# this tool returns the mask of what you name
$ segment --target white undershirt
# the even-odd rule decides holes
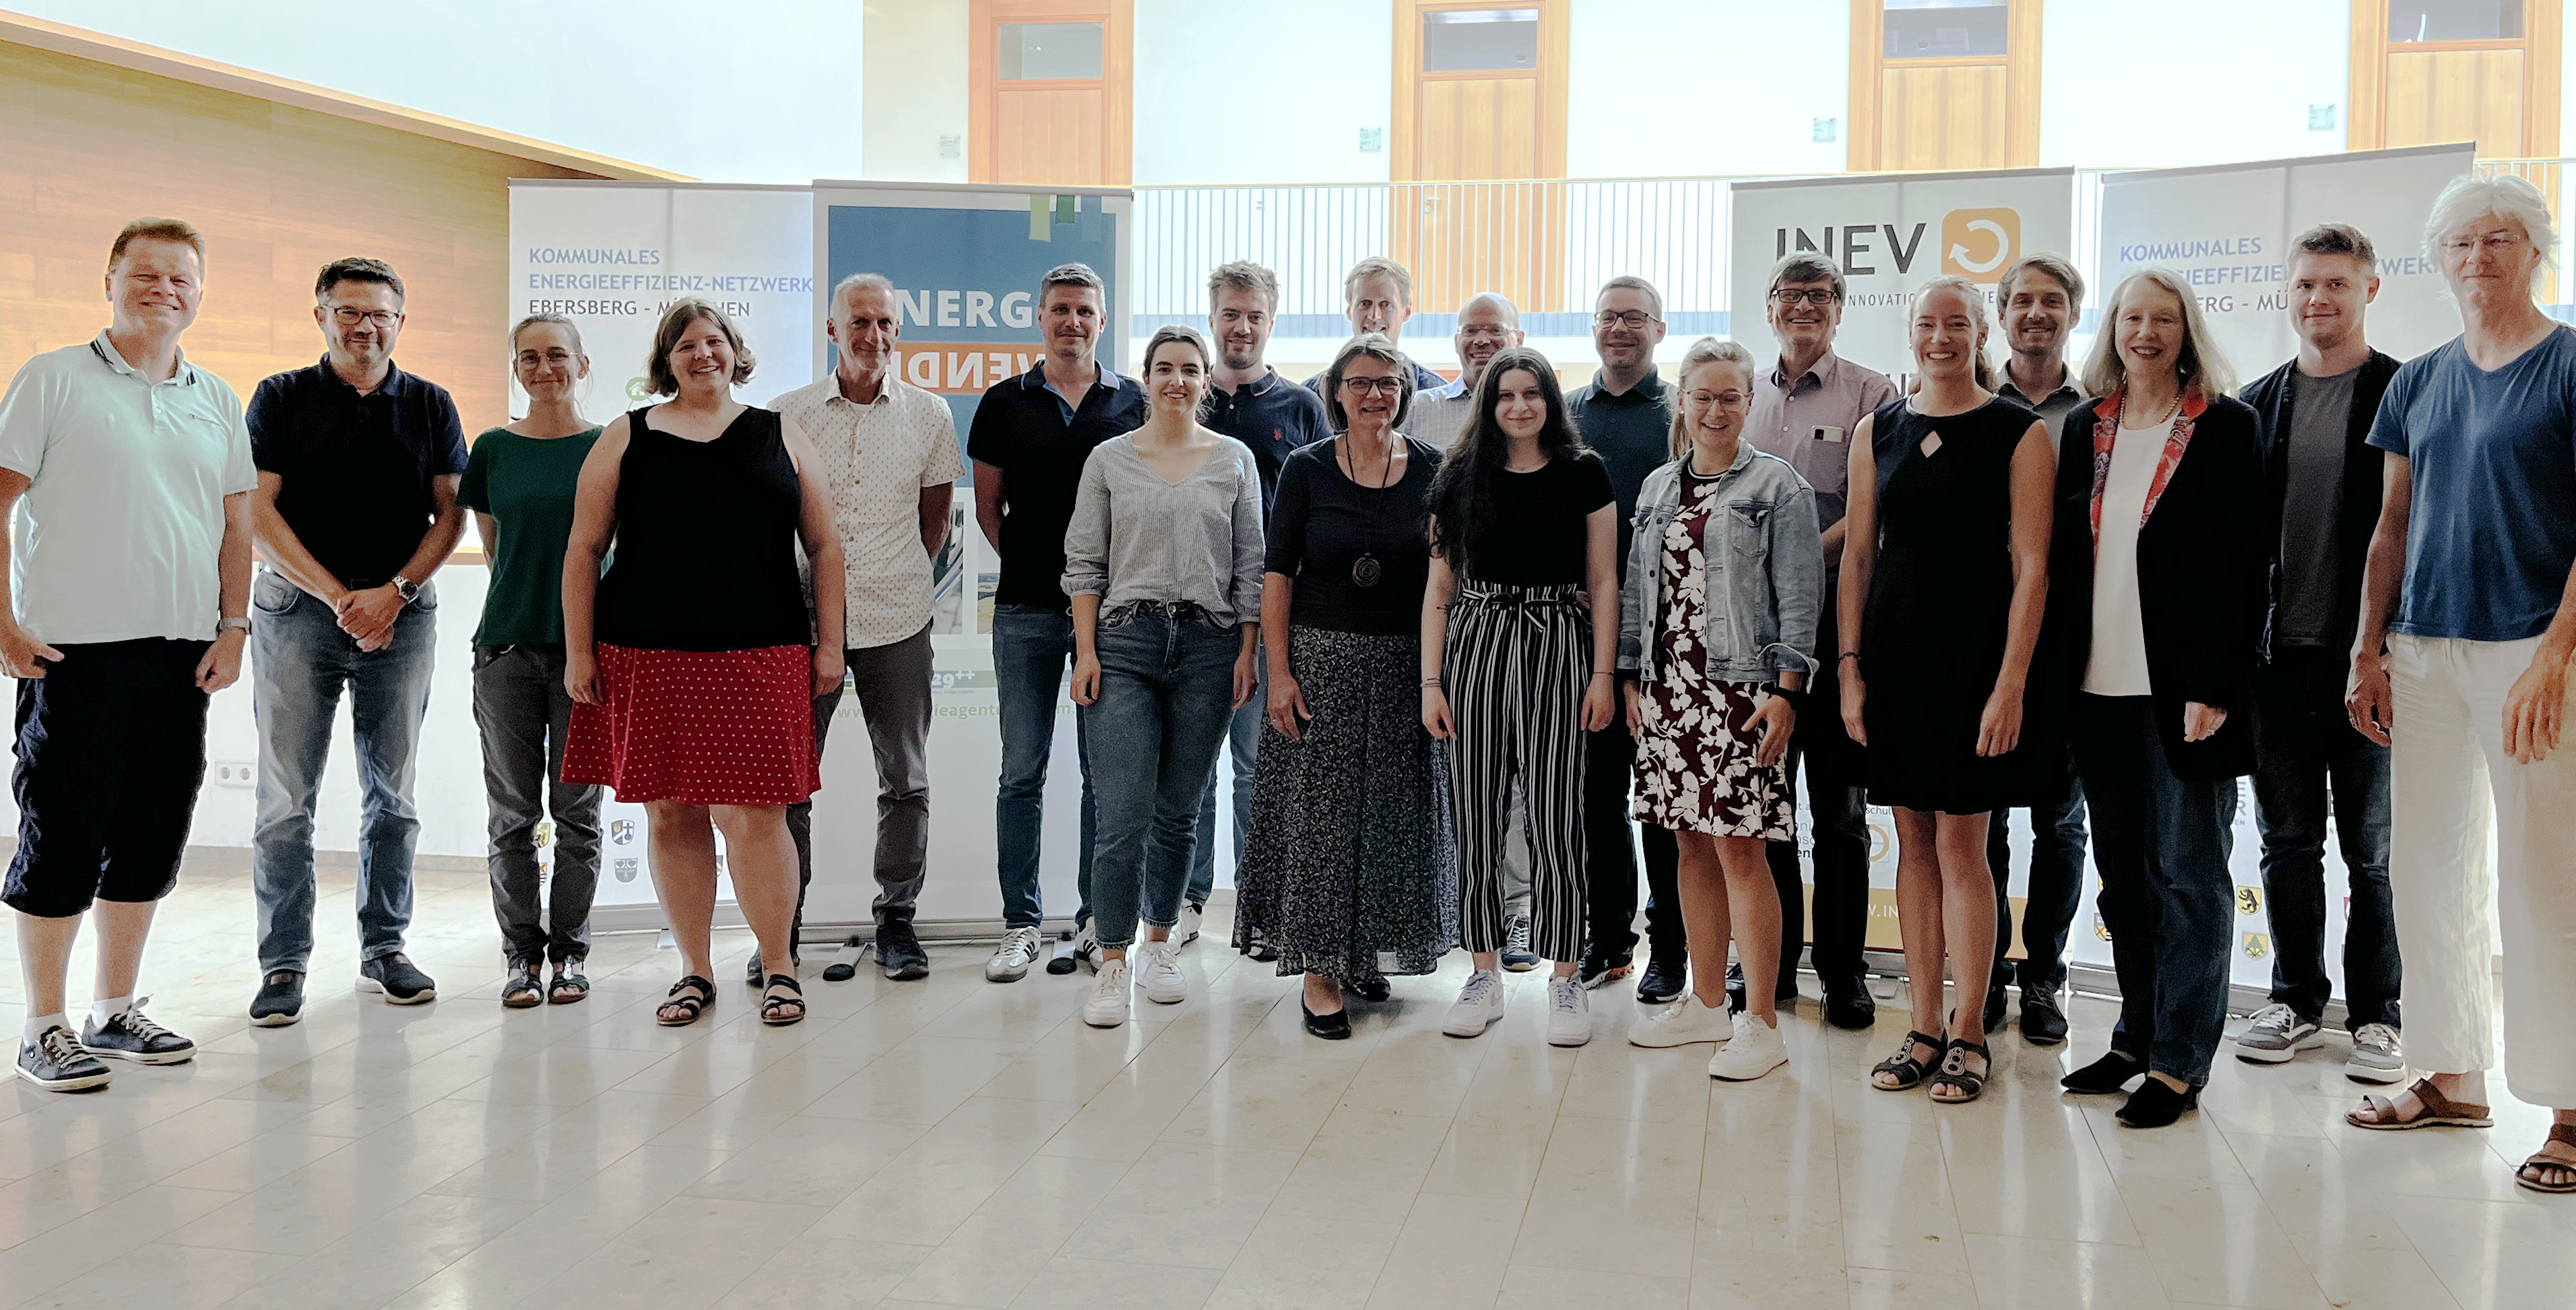
[[[2095,548],[2091,652],[2081,689],[2088,694],[2113,697],[2148,696],[2151,686],[2144,642],[2136,550],[2146,499],[2172,427],[2172,420],[2148,428],[2119,428],[2101,501],[2099,532]]]

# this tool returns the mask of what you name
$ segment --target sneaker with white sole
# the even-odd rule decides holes
[[[2288,1004],[2274,1003],[2263,1006],[2254,1013],[2248,1026],[2235,1039],[2237,1057],[2245,1062],[2273,1064],[2289,1061],[2301,1050],[2320,1047],[2326,1042],[2318,1021],[2302,1017]]]
[[[1443,1024],[1443,1033],[1454,1037],[1471,1038],[1479,1036],[1502,1018],[1505,1009],[1504,990],[1499,972],[1491,970],[1476,970],[1471,972],[1457,1000],[1448,1011]]]
[[[1096,973],[1101,967],[1101,955],[1095,923],[1086,921],[1078,929],[1074,938],[1072,958],[1085,970]]]
[[[1182,1003],[1188,999],[1188,978],[1177,965],[1178,943],[1170,940],[1141,942],[1137,947],[1135,972],[1138,985],[1151,1002],[1167,1005]]]
[[[1547,1029],[1547,1040],[1550,1045],[1565,1047],[1580,1046],[1588,1043],[1592,1035],[1589,994],[1576,975],[1551,976],[1549,983],[1550,1011]]]
[[[1035,927],[1015,927],[1008,929],[985,967],[986,978],[992,982],[1013,982],[1023,978],[1042,951],[1041,931]]]
[[[1501,968],[1511,972],[1529,972],[1539,964],[1541,958],[1531,949],[1532,923],[1530,915],[1512,915],[1506,923],[1506,942],[1499,954]]]
[[[1172,932],[1171,941],[1176,948],[1190,944],[1201,936],[1204,913],[1203,906],[1185,903]]]
[[[1725,1043],[1732,1037],[1733,1027],[1728,1009],[1723,1006],[1711,1007],[1700,1001],[1696,994],[1686,992],[1678,1002],[1658,1007],[1632,1023],[1627,1030],[1627,1039],[1631,1045],[1650,1048],[1666,1048],[1705,1042]]]
[[[16,1063],[17,1076],[43,1089],[58,1092],[74,1092],[107,1085],[113,1077],[108,1067],[83,1047],[68,1027],[53,1023],[32,1043],[22,1042]]]
[[[94,1055],[153,1065],[181,1064],[196,1058],[197,1043],[160,1025],[141,1012],[149,996],[135,1000],[125,1011],[111,1016],[104,1024],[85,1020],[80,1044]]]
[[[1130,966],[1125,957],[1101,961],[1093,992],[1084,1005],[1082,1013],[1083,1021],[1090,1026],[1106,1028],[1121,1026],[1129,1019],[1131,1005]]]
[[[2347,1077],[2353,1081],[2374,1084],[2393,1084],[2403,1080],[2407,1067],[2401,1035],[2394,1027],[2382,1023],[2366,1023],[2353,1033],[2353,1052],[2346,1062]]]
[[[428,1003],[436,999],[436,989],[432,979],[413,965],[404,953],[398,952],[362,962],[356,984],[357,991],[383,994],[390,1005],[409,1005]]]
[[[1789,1054],[1784,1038],[1775,1024],[1766,1024],[1748,1012],[1735,1015],[1733,1037],[1710,1059],[1708,1075],[1719,1080],[1740,1082],[1758,1079],[1788,1062]]]

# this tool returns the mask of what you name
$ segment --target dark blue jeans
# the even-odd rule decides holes
[[[1239,871],[1251,822],[1254,781],[1262,726],[1266,721],[1266,662],[1255,661],[1262,679],[1253,698],[1233,714],[1227,735],[1232,763],[1232,854]],[[1214,887],[1217,823],[1218,780],[1212,775],[1198,812],[1195,843],[1185,900],[1192,905],[1204,906]]]
[[[1071,617],[1045,607],[997,604],[991,629],[1001,738],[1001,768],[995,804],[998,878],[1006,926],[1037,927],[1043,918],[1040,866],[1045,783],[1056,734],[1058,707],[1064,703],[1064,680],[1074,652]],[[1095,801],[1087,745],[1087,721],[1077,715],[1077,749],[1082,762],[1080,840],[1077,850],[1078,922],[1088,921],[1090,909],[1090,854],[1095,842]]]
[[[2091,819],[2095,863],[2103,879],[2098,909],[2111,936],[2123,1014],[2111,1038],[2112,1049],[2146,1059],[2150,1068],[2201,1087],[2224,1032],[2235,906],[2229,862],[2238,789],[2234,780],[2188,781],[2171,769],[2149,698],[2078,695],[2075,729],[2076,758]]]
[[[1232,720],[1232,674],[1242,644],[1237,628],[1215,626],[1190,605],[1167,608],[1148,601],[1103,614],[1095,637],[1102,673],[1097,702],[1079,710],[1089,733],[1085,754],[1094,767],[1098,827],[1092,851],[1094,911],[1101,946],[1124,948],[1134,940],[1139,919],[1155,927],[1172,927],[1184,900],[1198,811]]]
[[[2371,1022],[2399,1026],[2400,957],[2391,907],[2389,873],[2391,751],[2354,732],[2342,701],[2348,663],[2338,652],[2315,648],[2285,648],[2257,674],[2253,709],[2257,762],[2254,784],[2257,823],[2262,837],[2261,871],[2273,940],[2272,1002],[2286,1004],[2312,1022],[2322,1016],[2331,989],[2323,961],[2327,914],[2324,862],[2329,810],[2348,879],[2344,979],[2350,1030]]]
[[[2026,990],[2052,991],[2065,981],[2066,971],[2064,960],[2070,928],[2080,909],[2086,869],[2087,834],[2082,784],[2075,781],[2062,805],[2027,810],[2032,824],[2031,859],[2022,923],[2025,957],[2016,965],[2007,961],[2015,923],[2007,892],[2011,856],[2007,815],[1997,812],[1989,826],[1988,856],[1997,894],[1998,922],[1993,986],[1999,989],[2016,982]]]

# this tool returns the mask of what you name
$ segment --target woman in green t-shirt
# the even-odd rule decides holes
[[[591,370],[574,323],[559,315],[539,314],[520,320],[511,333],[513,375],[530,400],[527,417],[483,433],[473,442],[458,502],[473,511],[490,572],[473,659],[474,709],[481,739],[489,814],[489,876],[509,974],[500,1000],[509,1009],[575,1002],[589,994],[584,970],[591,905],[599,870],[601,787],[563,783],[560,764],[572,705],[565,686],[561,577],[579,472],[602,429],[582,418],[574,392]],[[551,906],[541,906],[537,826],[544,814],[552,815],[555,859]],[[550,985],[539,977],[549,957],[555,966]]]

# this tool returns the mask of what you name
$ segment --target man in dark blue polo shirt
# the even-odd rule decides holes
[[[374,259],[348,258],[325,265],[317,279],[315,316],[328,347],[318,364],[266,378],[245,413],[259,482],[253,497],[254,532],[265,564],[252,593],[254,706],[261,737],[253,866],[263,984],[249,1011],[255,1025],[280,1026],[298,1020],[313,937],[315,806],[341,690],[348,688],[362,797],[357,902],[362,961],[357,985],[402,1005],[434,1000],[434,984],[402,954],[413,902],[412,859],[419,824],[413,798],[415,756],[433,670],[436,597],[430,579],[455,548],[465,520],[456,496],[467,453],[456,408],[446,389],[397,369],[390,355],[404,322],[404,287],[392,268]]]
[[[1262,481],[1265,522],[1283,461],[1296,449],[1331,435],[1323,405],[1314,392],[1287,382],[1263,360],[1279,297],[1279,280],[1270,269],[1249,261],[1235,261],[1211,271],[1209,334],[1218,356],[1202,419],[1207,428],[1242,441],[1252,452]],[[1267,695],[1258,693],[1236,712],[1229,732],[1233,785],[1233,854],[1239,867],[1251,819],[1254,769]],[[1198,936],[1204,905],[1214,887],[1217,826],[1217,785],[1213,778],[1201,804],[1192,867],[1182,916],[1172,938],[1183,945]]]
[[[1069,263],[1048,271],[1041,284],[1038,315],[1046,352],[1037,368],[989,387],[975,411],[968,441],[978,525],[1001,559],[991,627],[1003,749],[996,804],[997,864],[1005,925],[1033,960],[1043,909],[1039,872],[1045,782],[1065,674],[1075,650],[1069,602],[1062,588],[1064,541],[1085,459],[1098,444],[1142,425],[1148,408],[1142,385],[1099,364],[1096,347],[1109,329],[1104,282],[1087,264]],[[1089,941],[1089,862],[1094,833],[1093,794],[1085,755],[1077,873],[1082,903],[1077,916]],[[1004,962],[998,954],[986,972],[992,981],[1014,981],[1029,961]]]
[[[1626,577],[1632,517],[1645,476],[1670,461],[1672,410],[1669,389],[1655,370],[1655,351],[1666,335],[1659,292],[1642,277],[1622,276],[1610,279],[1597,295],[1591,335],[1601,366],[1591,382],[1568,396],[1569,410],[1586,445],[1598,453],[1606,465],[1619,510],[1618,545],[1622,586],[1652,584]],[[1587,855],[1589,943],[1578,974],[1586,987],[1597,987],[1632,971],[1637,880],[1628,801],[1636,744],[1622,716],[1614,714],[1608,727],[1589,734],[1584,807]],[[1667,1001],[1678,995],[1688,968],[1677,890],[1678,847],[1672,832],[1649,825],[1642,836],[1649,881],[1650,969],[1639,985],[1641,1000]]]

